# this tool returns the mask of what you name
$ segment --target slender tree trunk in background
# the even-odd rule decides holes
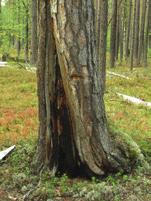
[[[134,56],[135,64],[138,64],[138,54],[139,40],[139,30],[140,16],[140,0],[136,0],[136,6],[135,4],[136,8],[136,13],[134,21],[135,25],[135,29],[134,44]]]
[[[17,41],[15,42],[17,42],[16,46],[17,44],[17,61],[21,60],[20,59],[21,43],[20,38],[21,33],[20,32],[20,25],[19,27],[20,24],[20,0],[18,0],[18,4],[17,2],[18,6],[17,15],[18,26],[19,26]]]
[[[151,5],[151,0],[146,0],[147,5],[146,12],[145,26],[144,37],[144,67],[147,67],[148,63],[147,59],[148,51],[148,43],[149,29],[149,14],[151,10],[151,8],[150,10],[151,6],[150,3]]]
[[[94,9],[92,0],[79,0],[75,1],[67,0],[62,0],[52,1],[51,10],[52,17],[50,20],[50,0],[44,0],[42,3],[40,26],[40,36],[38,62],[38,86],[39,108],[39,139],[37,157],[36,161],[38,165],[36,168],[40,169],[47,164],[53,173],[60,172],[67,172],[71,174],[77,174],[82,173],[88,176],[101,176],[111,172],[118,171],[122,169],[126,171],[134,165],[135,159],[131,157],[127,148],[123,145],[111,135],[108,129],[104,106],[102,84],[99,77],[96,59],[95,28],[94,23]]]
[[[142,4],[142,8],[141,21],[140,33],[139,40],[138,56],[138,64],[140,64],[142,60],[144,51],[144,33],[145,23],[146,9],[146,0],[143,0]]]
[[[1,14],[2,10],[1,5],[1,0],[0,1],[0,24],[2,24]],[[1,45],[1,38],[0,40],[0,47]],[[1,33],[1,29],[0,27],[0,31]]]
[[[119,9],[119,41],[120,55],[120,62],[122,65],[123,57],[123,49],[124,43],[123,45],[124,41],[124,6],[122,1],[120,8]]]
[[[151,12],[149,12],[149,33],[151,32]],[[151,34],[149,34],[149,41],[148,40],[149,46],[150,49],[151,47]],[[149,6],[150,6],[149,10],[150,9],[151,10],[151,1]]]
[[[112,3],[112,14],[111,29],[110,44],[110,66],[111,68],[115,67],[115,54],[116,48],[115,50],[116,46],[116,33],[117,27],[116,29],[117,25],[117,0],[113,0]]]
[[[107,31],[108,15],[108,1],[106,1],[102,0],[101,9],[101,15],[100,34],[100,61],[101,75],[102,85],[103,91],[105,91],[106,79],[106,58],[107,42]]]
[[[40,4],[40,0],[37,0],[37,39],[38,37],[37,41],[40,42],[38,41],[39,37],[39,30],[40,16],[40,6],[41,8]]]
[[[25,39],[26,37],[25,44],[25,62],[27,63],[29,60],[29,5],[27,0],[26,14],[26,20],[25,35]]]
[[[132,27],[132,31],[131,36],[132,34],[131,45],[130,60],[130,66],[131,70],[133,70],[134,60],[134,48],[135,34],[135,26],[136,12],[136,4],[137,0],[134,1],[133,12],[133,16]]]
[[[32,0],[31,7],[32,22],[31,23],[31,54],[30,63],[34,65],[34,63],[35,65],[37,61],[38,47],[37,31],[37,15],[38,9],[37,0]]]
[[[94,0],[95,12],[95,26],[96,32],[95,30],[96,34],[95,32],[96,36],[95,34],[96,39],[96,43],[97,57],[97,66],[100,67],[99,64],[100,64],[99,60],[100,60],[99,52],[100,48],[100,27],[101,21],[100,23],[101,17],[100,18],[101,14],[101,1],[99,0]]]
[[[1,13],[1,0],[0,1],[0,15]]]
[[[126,47],[125,54],[126,60],[129,58],[130,54],[130,47],[131,49],[130,44],[130,36],[131,30],[132,16],[132,0],[129,0],[129,5],[128,20],[128,26],[126,36]]]
[[[105,90],[106,74],[106,51],[107,35],[107,31],[108,13],[108,1],[101,0],[96,0],[96,14],[95,12],[96,20],[96,40],[97,48],[96,46],[97,54],[97,65],[99,69],[99,74],[101,75],[101,79],[103,90],[103,91]]]
[[[125,57],[126,61],[127,61],[130,55],[130,38],[131,28],[132,14],[132,0],[129,0],[127,4],[126,10],[127,14],[127,24],[126,28],[125,41]]]
[[[116,27],[116,32],[115,47],[115,60],[118,61],[119,49],[119,41],[120,39],[119,36],[120,38],[119,33],[119,24],[120,18],[119,20],[120,15],[119,17],[119,10],[117,6],[117,12]],[[118,7],[121,8],[121,5],[119,5],[119,0],[117,0],[118,3],[116,4],[120,6]]]

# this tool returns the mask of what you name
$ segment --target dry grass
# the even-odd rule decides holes
[[[37,135],[37,108],[36,85],[36,75],[32,73],[28,72],[24,70],[20,70],[15,68],[5,68],[1,69],[0,70],[0,125],[0,146],[5,145],[10,145],[16,143],[21,140],[24,139]]]

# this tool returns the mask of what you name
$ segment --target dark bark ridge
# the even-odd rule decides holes
[[[41,19],[40,40],[38,68],[38,85],[39,107],[39,138],[37,160],[39,167],[47,164],[51,170],[69,173],[77,175],[80,171],[87,176],[102,176],[110,172],[123,170],[127,171],[130,170],[137,160],[137,156],[132,156],[129,152],[128,147],[123,143],[121,143],[117,140],[109,133],[107,123],[103,98],[103,92],[101,82],[98,76],[98,70],[96,67],[96,54],[94,37],[95,33],[94,24],[94,12],[91,0],[75,1],[66,0],[51,1],[52,22],[50,24],[49,8],[49,0],[44,0],[42,7],[43,9]]]

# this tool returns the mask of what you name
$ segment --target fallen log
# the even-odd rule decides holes
[[[137,105],[141,105],[151,108],[151,102],[146,102],[138,98],[129,96],[124,94],[119,93],[115,93],[120,97],[122,97],[123,100],[129,102],[129,103],[133,103]]]
[[[119,77],[129,80],[130,80],[130,78],[124,75],[123,75],[116,73],[108,71],[107,72],[108,74]]]
[[[25,67],[26,70],[30,72],[35,73],[37,69],[36,67]]]
[[[0,151],[0,162],[2,160],[15,149],[15,145],[12,146],[2,151]]]
[[[0,67],[6,67],[7,63],[7,62],[0,61]]]

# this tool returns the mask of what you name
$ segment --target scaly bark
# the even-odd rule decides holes
[[[50,7],[49,0],[44,0],[42,3],[41,20],[40,37],[38,63],[38,86],[39,108],[39,139],[37,157],[38,168],[40,168],[45,165],[49,166],[53,173],[60,172],[66,172],[72,174],[80,174],[81,172],[87,176],[102,176],[110,172],[122,170],[128,171],[134,164],[136,158],[129,153],[128,147],[123,144],[123,146],[111,135],[108,129],[103,98],[102,84],[99,77],[96,58],[95,30],[94,19],[94,9],[92,0],[79,0],[75,1],[67,0],[51,0],[51,11],[52,17],[50,20],[49,11]]]

